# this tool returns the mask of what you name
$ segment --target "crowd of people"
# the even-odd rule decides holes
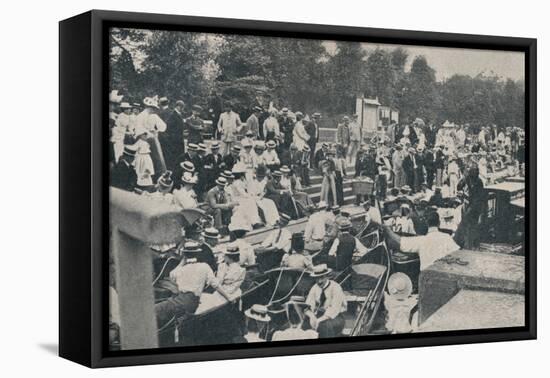
[[[417,118],[414,122],[401,125],[393,122],[373,133],[363,131],[356,115],[343,116],[338,124],[333,142],[320,142],[319,113],[305,114],[285,108],[253,106],[245,123],[229,101],[218,115],[196,104],[187,104],[180,100],[173,103],[167,98],[148,97],[139,103],[126,102],[116,90],[110,93],[110,142],[111,186],[167,202],[182,209],[201,208],[212,218],[212,226],[199,235],[203,244],[187,240],[178,247],[185,259],[169,274],[180,294],[156,306],[159,327],[176,314],[195,313],[200,304],[232,300],[239,295],[246,267],[269,264],[273,251],[280,252],[277,262],[284,266],[311,271],[318,281],[306,298],[293,298],[290,309],[302,306],[312,328],[319,337],[331,337],[339,334],[343,327],[342,313],[346,306],[340,285],[328,279],[327,272],[349,266],[354,257],[364,252],[365,248],[353,233],[349,213],[340,210],[345,201],[344,180],[369,180],[373,185],[372,193],[356,193],[356,205],[362,206],[368,220],[386,227],[388,240],[403,251],[418,252],[420,247],[402,235],[428,235],[449,218],[440,208],[453,209],[454,226],[449,224],[459,245],[469,248],[479,243],[478,223],[485,202],[483,187],[492,181],[493,174],[508,166],[519,172],[524,162],[524,136],[521,128],[478,127],[445,123],[437,126]],[[269,225],[274,229],[259,246],[253,247],[244,239],[248,231]],[[312,172],[322,177],[319,203],[314,204],[306,190],[310,185]],[[304,233],[291,234],[286,228],[290,221],[309,216]],[[261,305],[248,310],[250,318],[262,322],[269,317]],[[454,242],[431,233],[432,245],[455,247]],[[288,334],[277,335],[281,340],[299,333],[301,338],[311,338],[301,328],[292,326]],[[223,250],[216,245],[222,235],[229,235],[232,243]],[[207,301],[201,296],[206,285],[216,290]],[[323,251],[315,265],[310,256],[311,251]],[[211,120],[202,119],[207,112]]]

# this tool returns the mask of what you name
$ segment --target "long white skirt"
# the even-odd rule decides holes
[[[274,226],[280,219],[278,211],[276,206],[273,200],[265,198],[261,199],[257,199],[256,202],[257,206],[263,211],[266,222],[266,225],[270,226]]]
[[[229,226],[229,230],[239,229],[241,228],[251,231],[254,224],[261,223],[256,202],[253,198],[239,197],[234,200],[239,204],[233,208],[233,212]]]

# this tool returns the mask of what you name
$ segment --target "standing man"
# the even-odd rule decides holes
[[[170,116],[172,111],[169,107],[169,99],[166,97],[161,97],[159,100],[159,106],[160,108],[159,115],[164,122],[167,122],[169,117]]]
[[[318,123],[322,114],[315,112],[312,117],[309,123],[305,126],[306,130],[310,137],[307,143],[310,149],[310,168],[314,168],[315,164],[314,163],[314,157],[316,146],[319,140],[319,127]]]
[[[208,190],[215,186],[215,181],[222,171],[223,171],[221,167],[222,161],[222,157],[219,153],[220,146],[218,141],[213,141],[210,147],[211,153],[205,156],[204,161],[203,159],[205,178],[206,176],[206,190]]]
[[[163,148],[164,156],[166,164],[168,170],[174,171],[178,163],[178,159],[185,151],[184,131],[185,125],[183,117],[183,112],[185,105],[183,101],[177,100],[174,109],[168,117],[166,122],[167,128],[165,132],[159,135],[159,140]]]
[[[228,155],[237,140],[237,134],[241,131],[242,123],[238,114],[234,112],[232,104],[229,101],[225,106],[225,111],[220,116],[217,126],[218,133],[221,134],[221,139],[224,144],[223,155]]]
[[[309,319],[310,327],[319,333],[319,338],[337,337],[341,335],[345,325],[345,320],[343,315],[347,309],[347,305],[344,293],[342,287],[336,282],[329,279],[329,274],[333,271],[325,264],[314,266],[313,271],[310,275],[316,282],[309,292],[306,301],[309,307],[304,313]]]
[[[347,154],[348,149],[350,142],[349,118],[349,117],[344,115],[343,119],[343,123],[340,123],[337,127],[336,139],[336,143],[343,146],[344,150],[344,153]]]
[[[200,105],[193,105],[192,110],[192,115],[185,120],[185,122],[188,126],[189,132],[188,143],[193,143],[198,144],[203,142],[203,138],[202,133],[204,127],[204,123],[200,116],[203,109]]]
[[[252,134],[252,138],[256,140],[259,139],[259,129],[260,131],[259,122],[259,118],[258,118],[262,110],[262,108],[258,106],[254,106],[252,114],[249,117],[246,122],[246,126],[245,127],[247,135],[251,132]]]
[[[350,141],[348,154],[347,159],[350,165],[353,165],[355,161],[355,158],[361,144],[362,139],[362,135],[361,128],[357,120],[358,116],[354,113],[352,121],[349,126]]]
[[[279,116],[278,122],[280,130],[284,135],[284,139],[283,142],[285,149],[289,149],[290,146],[293,140],[294,123],[293,119],[289,117],[288,112],[288,108],[282,108],[282,114],[280,118]]]

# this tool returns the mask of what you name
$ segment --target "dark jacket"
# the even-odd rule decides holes
[[[183,132],[184,134],[184,122],[182,117],[177,111],[172,111],[167,120],[167,128],[165,132],[159,134],[159,140],[161,144],[167,168],[173,172],[178,163],[177,159],[185,152]]]
[[[111,170],[110,175],[111,186],[127,191],[133,191],[137,184],[137,175],[133,166],[128,163],[123,159],[119,159],[119,161],[113,166]]]

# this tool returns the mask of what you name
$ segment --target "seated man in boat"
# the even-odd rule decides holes
[[[230,221],[233,207],[236,205],[228,195],[225,189],[228,183],[226,177],[219,177],[215,182],[216,186],[209,190],[206,196],[206,203],[208,207],[207,212],[214,220],[214,226],[220,230],[223,230]]]
[[[440,219],[439,214],[435,211],[429,211],[426,215],[426,221],[428,225],[428,233],[424,235],[408,237],[401,237],[394,232],[389,226],[382,225],[388,247],[393,250],[397,250],[406,253],[418,253],[420,260],[420,270],[422,271],[431,265],[437,260],[444,257],[460,248],[449,234],[445,233],[439,231]]]
[[[318,211],[313,213],[309,218],[304,231],[305,249],[311,253],[320,251],[323,245],[324,238],[326,233],[325,221],[328,213],[327,209],[327,205],[325,201],[320,201],[317,206]]]
[[[205,262],[214,270],[212,271],[217,271],[220,260],[224,261],[222,256],[223,252],[218,248],[219,236],[219,231],[215,228],[211,227],[205,229],[201,234],[203,241],[201,246],[202,252],[200,261]]]
[[[337,282],[330,280],[329,275],[332,271],[325,263],[314,267],[311,276],[316,282],[310,290],[307,296],[306,303],[309,307],[304,313],[308,317],[311,328],[319,333],[319,338],[337,337],[341,335],[345,325],[344,313],[347,311],[347,304],[344,292],[342,288]]]
[[[173,318],[179,318],[194,314],[199,304],[200,298],[206,286],[210,286],[217,290],[226,300],[230,301],[231,297],[224,291],[209,265],[198,261],[198,257],[202,252],[199,242],[189,241],[184,244],[182,252],[183,257],[179,265],[169,273],[170,280],[177,288],[177,294],[166,300],[155,305],[155,309],[158,327],[161,328]]]
[[[277,170],[272,173],[272,178],[266,183],[265,190],[265,198],[271,199],[276,205],[279,213],[285,213],[291,215],[296,215],[297,211],[295,202],[292,198],[291,191],[287,188],[281,184],[282,173]]]
[[[297,340],[316,339],[320,336],[314,329],[303,330],[303,325],[305,318],[304,311],[309,307],[306,303],[304,297],[300,296],[291,296],[290,300],[285,305],[285,312],[287,316],[289,327],[285,329],[274,332],[271,341]]]
[[[238,298],[241,294],[241,286],[244,281],[246,273],[246,269],[239,264],[240,253],[238,246],[230,246],[224,253],[224,260],[217,268],[216,278],[222,290],[232,299]],[[220,294],[218,290],[213,293],[203,293],[200,298],[200,303],[196,311],[197,315],[220,305],[227,301],[226,297]]]
[[[245,311],[245,315],[247,319],[247,332],[244,336],[244,341],[249,343],[254,342],[265,342],[267,327],[271,319],[268,313],[267,306],[258,304],[253,304],[249,309]]]
[[[283,257],[281,262],[281,266],[286,267],[293,269],[297,269],[304,270],[304,269],[311,270],[313,269],[313,265],[311,256],[305,251],[305,244],[304,237],[303,233],[293,233],[292,236],[291,247],[292,253],[287,252]]]
[[[283,175],[281,179],[281,183],[285,188],[289,189],[290,193],[295,204],[296,211],[296,215],[295,219],[300,218],[304,215],[304,209],[310,208],[313,204],[307,193],[303,192],[301,184],[292,170],[287,166],[283,166],[279,169]]]
[[[291,241],[292,235],[288,229],[286,229],[290,220],[289,216],[283,213],[282,213],[277,224],[277,228],[270,233],[264,240],[259,247],[255,249],[258,265],[262,271],[268,270],[280,265],[281,260],[284,254],[290,252],[291,248]]]

